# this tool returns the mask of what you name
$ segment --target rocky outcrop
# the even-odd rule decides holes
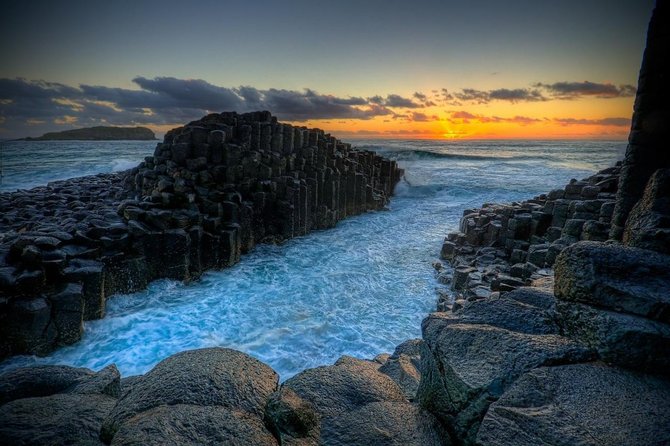
[[[104,317],[106,299],[113,294],[137,291],[156,279],[194,280],[206,270],[231,266],[258,243],[277,242],[318,229],[331,228],[342,218],[385,207],[402,173],[395,163],[367,151],[358,151],[320,130],[280,124],[268,111],[243,114],[231,113],[212,114],[167,133],[163,142],[136,168],[125,172],[61,181],[27,191],[0,193],[0,357],[18,353],[45,354],[58,346],[70,344],[81,338],[83,321]]]
[[[670,167],[670,151],[667,142],[670,138],[670,86],[667,81],[670,74],[670,62],[666,56],[670,51],[670,32],[668,26],[670,19],[670,6],[665,1],[658,1],[649,24],[646,46],[640,70],[629,142],[623,164],[620,188],[613,216],[611,235],[613,239],[621,240],[630,212],[642,196],[649,179],[656,170]]]
[[[440,281],[449,284],[452,292],[444,294],[437,305],[440,310],[449,309],[455,301],[461,306],[463,300],[475,300],[487,297],[495,292],[507,292],[522,286],[530,285],[533,281],[552,275],[547,269],[553,266],[557,256],[565,247],[580,240],[605,241],[608,236],[615,200],[620,169],[618,164],[581,181],[573,180],[564,187],[519,203],[503,204],[485,204],[483,208],[466,210],[460,223],[460,232],[448,234],[442,246],[441,258],[448,261],[453,268],[440,271]]]
[[[95,141],[102,140],[156,140],[155,134],[149,128],[143,127],[112,127],[98,126],[96,127],[74,129],[57,132],[51,132],[35,138],[25,138],[25,140],[32,141],[74,140],[91,140]]]

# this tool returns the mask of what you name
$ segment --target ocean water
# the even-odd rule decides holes
[[[206,273],[199,281],[187,284],[165,280],[152,283],[146,291],[109,298],[106,318],[86,323],[83,340],[43,358],[28,356],[14,357],[0,364],[0,370],[31,364],[64,364],[99,369],[114,362],[124,376],[144,373],[167,356],[183,350],[211,346],[222,346],[242,350],[271,365],[284,380],[306,368],[331,364],[343,354],[369,359],[382,352],[391,352],[398,343],[420,335],[420,322],[435,306],[437,285],[432,265],[438,258],[442,240],[448,232],[456,230],[464,209],[481,206],[483,202],[507,202],[525,199],[563,185],[573,178],[583,178],[622,159],[626,142],[572,141],[425,141],[381,140],[377,141],[352,141],[356,146],[377,151],[398,160],[406,172],[387,210],[346,219],[333,229],[315,232],[277,246],[259,246],[232,268]],[[62,157],[57,146],[50,150],[43,143],[22,143],[28,160],[21,166],[21,155],[16,158],[12,175],[14,184],[34,184],[38,168],[41,182],[63,176],[63,171],[72,172],[70,163],[81,158],[96,161],[82,164],[81,174],[110,170],[118,160],[138,161],[153,151],[152,143],[72,143],[67,147],[81,156]],[[34,165],[31,144],[38,144],[42,154],[49,152],[50,172]]]
[[[0,164],[2,172],[2,178],[0,182],[0,192],[27,189],[45,184],[52,181],[88,175],[121,171],[134,167],[146,157],[152,155],[157,141],[0,141]]]

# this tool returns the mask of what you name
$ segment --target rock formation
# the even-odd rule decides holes
[[[667,143],[670,138],[670,86],[667,81],[670,74],[670,61],[667,56],[670,51],[670,30],[668,26],[670,13],[670,5],[665,1],[658,1],[649,25],[646,46],[639,75],[638,84],[628,148],[623,163],[620,191],[613,217],[611,238],[621,240],[630,211],[641,198],[646,185],[656,169],[670,167],[670,150]],[[670,224],[666,221],[663,228],[670,231]]]
[[[57,346],[70,344],[80,339],[83,321],[104,317],[106,299],[113,294],[138,291],[155,279],[193,280],[205,270],[230,266],[259,242],[277,242],[315,230],[332,227],[342,218],[385,207],[402,173],[395,163],[368,151],[358,151],[320,130],[280,124],[268,111],[243,114],[231,113],[212,114],[167,133],[162,144],[136,168],[125,172],[61,181],[26,191],[0,194],[0,223],[3,229],[0,241],[0,357],[21,353],[46,354]]]

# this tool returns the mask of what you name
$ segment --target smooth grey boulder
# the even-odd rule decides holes
[[[612,244],[582,241],[567,248],[558,256],[555,266],[555,295],[559,300],[585,303],[596,307],[643,316],[670,324],[670,295],[668,291],[670,284],[670,256],[653,251]]]
[[[628,217],[623,236],[623,243],[628,246],[642,248],[670,254],[670,169],[659,169],[652,175],[647,184],[641,199],[633,208]]]
[[[83,368],[77,368],[66,366],[49,366],[37,366],[14,369],[0,375],[0,405],[17,399],[35,397],[47,396],[62,392],[68,388],[79,383],[82,378],[90,377],[94,374],[91,370]]]
[[[427,446],[450,445],[451,441],[448,434],[433,415],[408,402],[374,402],[336,417],[327,418],[322,424],[321,431],[320,444],[336,446],[355,445],[396,446]]]
[[[588,363],[535,369],[524,375],[496,402],[492,404],[482,422],[477,435],[477,444],[483,446],[524,446],[547,445],[563,446],[640,445],[658,446],[670,444],[670,381],[606,366],[601,363]]]
[[[152,446],[194,446],[219,445],[278,446],[277,440],[266,428],[260,418],[247,412],[216,406],[203,406],[178,404],[167,406],[159,406],[139,414],[125,421],[112,440],[112,446],[128,446],[135,445]]]
[[[85,445],[103,445],[98,436],[103,421],[114,406],[116,399],[105,395],[56,394],[49,396],[14,400],[0,407],[0,437],[2,444],[13,445],[64,445],[68,444]]]
[[[424,340],[431,353],[422,356],[422,379],[418,390],[417,399],[422,406],[436,415],[448,426],[452,435],[468,443],[474,439],[480,422],[490,403],[500,397],[518,377],[532,369],[540,366],[581,362],[592,359],[594,355],[592,351],[569,339],[553,334],[538,334],[520,333],[486,324],[451,323],[445,324],[434,318],[426,318],[423,323]],[[439,328],[435,328],[432,324],[438,324]]]
[[[574,302],[564,302],[558,301],[557,306],[558,320],[564,334],[585,344],[596,350],[601,358],[606,362],[624,367],[641,370],[657,374],[670,374],[670,326],[665,324],[638,316],[610,311],[601,310],[591,306]]]
[[[105,441],[111,441],[115,434],[125,422],[136,415],[162,405],[172,405],[181,404],[201,406],[219,406],[233,410],[241,410],[262,418],[268,398],[278,387],[278,376],[270,367],[243,353],[234,350],[222,348],[205,348],[178,353],[162,361],[149,372],[133,384],[129,392],[125,392],[103,425],[101,436]]]

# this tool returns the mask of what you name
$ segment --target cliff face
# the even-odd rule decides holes
[[[658,169],[670,167],[670,148],[668,142],[670,135],[670,85],[668,81],[670,77],[670,29],[667,25],[670,21],[670,6],[668,2],[658,1],[648,28],[647,42],[639,75],[637,92],[628,147],[623,164],[616,207],[614,211],[611,237],[618,240],[622,238],[628,216],[633,207],[640,199],[651,175]]]
[[[34,141],[63,140],[155,140],[156,138],[153,132],[149,129],[145,127],[109,127],[99,126],[95,127],[67,130],[59,132],[50,132],[36,138],[25,138],[25,140]]]
[[[358,151],[319,130],[280,124],[268,111],[244,114],[230,113],[214,114],[169,132],[151,155],[136,168],[126,172],[67,180],[28,191],[0,194],[0,222],[6,235],[0,240],[0,356],[22,353],[45,354],[60,345],[72,344],[82,336],[82,321],[104,317],[106,298],[114,293],[138,291],[154,279],[192,280],[208,269],[231,266],[258,243],[280,241],[318,229],[331,227],[341,219],[367,211],[383,209],[402,174],[396,163],[366,151]]]

